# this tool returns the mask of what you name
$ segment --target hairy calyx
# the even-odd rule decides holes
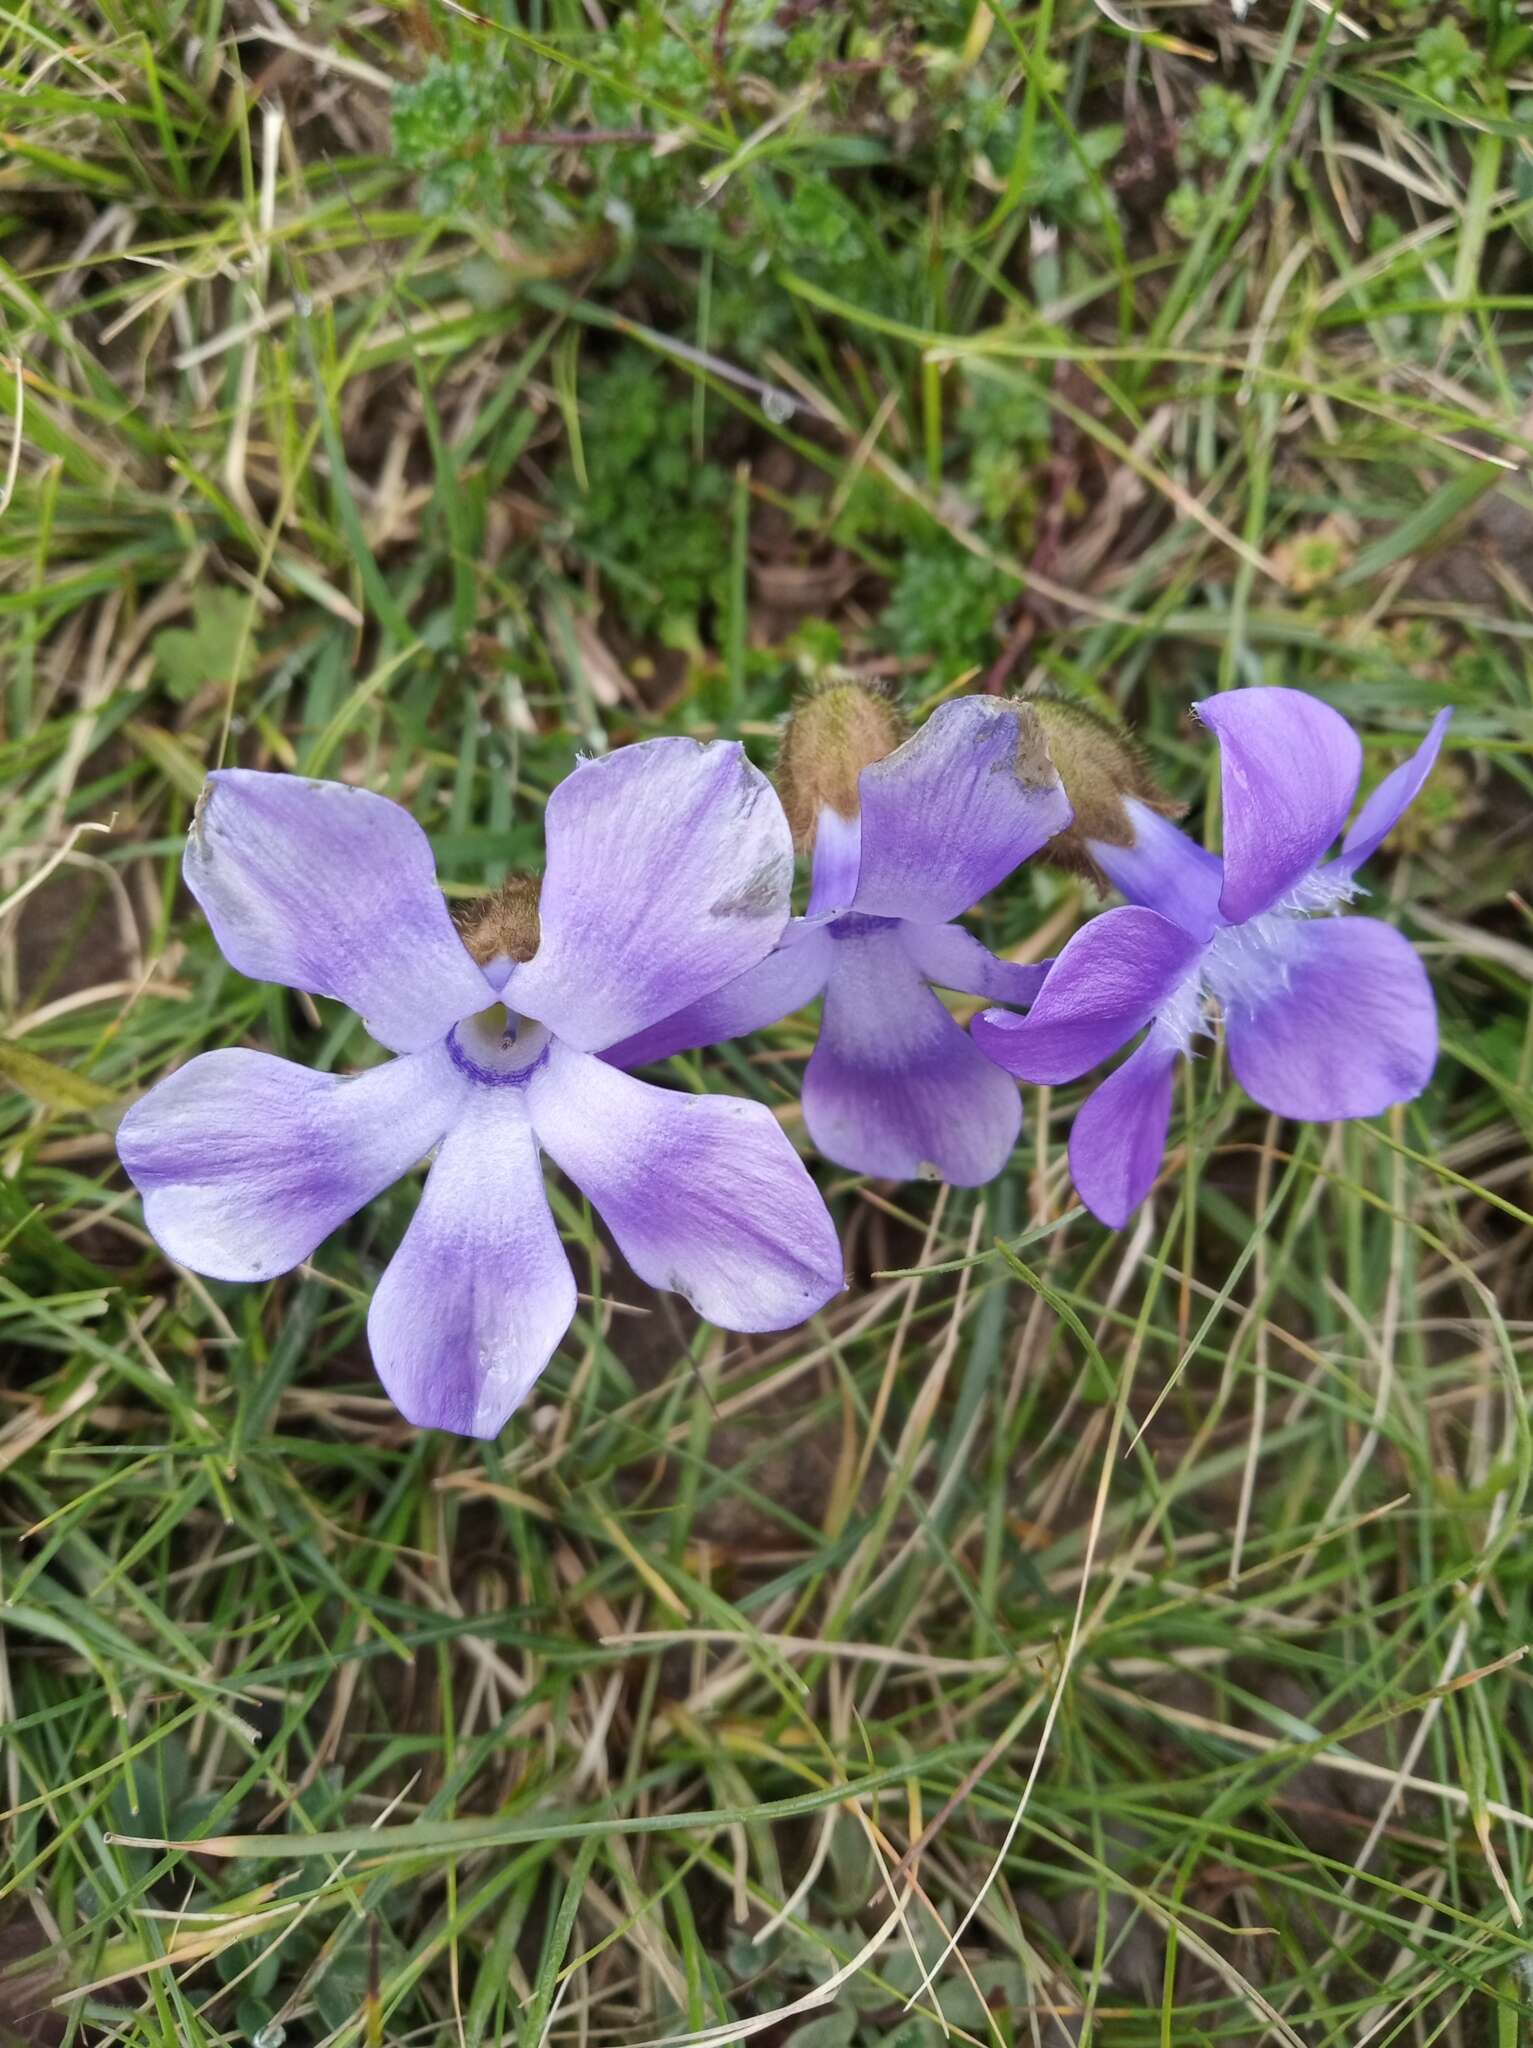
[[[517,873],[506,880],[498,890],[455,913],[455,924],[466,948],[480,966],[487,967],[498,961],[524,964],[536,954],[541,940],[539,909],[541,878]]]

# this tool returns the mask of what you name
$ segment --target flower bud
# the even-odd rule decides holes
[[[789,719],[780,754],[777,779],[781,799],[799,850],[812,850],[821,814],[828,808],[846,820],[856,819],[859,809],[858,781],[863,769],[888,756],[906,737],[905,720],[889,696],[856,682],[831,680],[802,698]]]
[[[1051,756],[1075,812],[1072,824],[1047,844],[1041,857],[1071,871],[1102,879],[1090,843],[1124,847],[1133,843],[1136,831],[1126,801],[1132,799],[1169,818],[1182,810],[1155,786],[1136,742],[1092,710],[1074,701],[1051,697],[1028,700],[1041,725]]]
[[[517,873],[508,878],[500,889],[455,913],[455,924],[466,948],[481,967],[500,959],[523,964],[537,952],[540,940],[539,898],[542,878]]]

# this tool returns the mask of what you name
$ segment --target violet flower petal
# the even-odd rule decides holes
[[[1224,996],[1226,1032],[1232,1069],[1247,1094],[1273,1114],[1317,1122],[1370,1116],[1419,1094],[1432,1076],[1437,1050],[1436,1006],[1425,969],[1407,940],[1395,928],[1366,916],[1285,920],[1281,940],[1285,980],[1260,997],[1243,1001]]]
[[[533,1387],[570,1324],[577,1303],[574,1279],[548,1205],[524,1087],[469,1087],[463,1112],[449,1131],[430,1170],[419,1207],[375,1291],[368,1319],[369,1342],[378,1375],[395,1404],[412,1424],[493,1438]]]
[[[861,826],[859,818],[845,819],[830,806],[822,807],[816,826],[811,869],[810,895],[807,910],[810,919],[821,921],[847,910],[855,898],[861,862]]]
[[[744,1332],[782,1330],[807,1320],[846,1284],[836,1228],[811,1178],[775,1117],[764,1105],[725,1096],[698,1096],[659,1089],[556,1042],[528,1089],[528,1105],[539,1140],[550,1156],[587,1195],[640,1280],[681,1293],[704,1318],[722,1328]]]
[[[1337,864],[1350,876],[1372,856],[1407,808],[1413,803],[1434,767],[1452,714],[1451,706],[1438,712],[1421,744],[1408,759],[1393,770],[1371,793],[1345,836]]]
[[[977,1186],[989,1180],[1003,1168],[1021,1132],[1021,1100],[1013,1081],[987,1060],[930,989],[905,949],[897,926],[837,940],[819,1040],[805,1075],[802,1098],[806,1127],[818,1151],[852,1172],[901,1180],[932,1172],[956,1186]]]
[[[999,959],[970,932],[954,924],[918,924],[906,922],[899,927],[902,947],[927,983],[993,1001],[1026,1005],[1033,1001],[1041,989],[1052,963],[1016,963]]]
[[[466,1088],[441,1049],[433,1048],[349,1077],[314,1072],[261,1052],[228,1048],[200,1055],[159,1083],[125,1114],[116,1136],[120,1158],[142,1196],[148,1230],[172,1260],[212,1279],[247,1282],[267,1280],[304,1261],[327,1235],[424,1157],[438,1142],[460,1109]]]
[[[493,1002],[493,992],[458,937],[438,888],[428,839],[413,819],[397,803],[362,788],[286,774],[234,769],[210,774],[188,838],[183,872],[227,960],[244,975],[337,998],[359,1013],[372,1037],[396,1052],[416,1052],[441,1039],[454,1023]]]
[[[1092,1214],[1109,1227],[1121,1228],[1152,1187],[1163,1156],[1172,1107],[1172,1078],[1179,1048],[1169,1035],[1152,1028],[1134,1052],[1088,1096],[1074,1117],[1069,1144],[1070,1167],[1078,1194]]]
[[[787,922],[793,867],[792,837],[776,793],[736,743],[664,738],[640,742],[581,764],[551,793],[546,810],[547,863],[540,900],[541,944],[531,960],[514,968],[502,993],[509,1006],[544,1023],[570,1046],[600,1052],[726,984],[772,952]]]
[[[1127,796],[1123,803],[1135,836],[1127,847],[1094,840],[1086,842],[1092,857],[1113,886],[1130,901],[1157,910],[1199,938],[1207,938],[1220,921],[1219,904],[1224,872],[1220,860],[1139,799]]]
[[[938,707],[924,726],[887,757],[862,771],[859,781],[861,808],[861,865],[853,908],[865,914],[906,918],[933,925],[962,914],[1069,822],[1073,812],[1047,755],[1024,748],[1019,713],[991,697],[956,698]]]
[[[833,944],[822,927],[793,919],[773,953],[720,989],[607,1049],[601,1056],[615,1066],[629,1069],[663,1060],[675,1053],[740,1037],[776,1022],[811,1002],[823,989],[829,970]]]
[[[1193,707],[1218,740],[1221,749],[1224,881],[1219,908],[1230,923],[1241,923],[1273,906],[1313,870],[1342,829],[1356,792],[1362,763],[1362,745],[1345,718],[1317,698],[1292,688],[1244,687],[1200,702]]]
[[[1204,949],[1199,940],[1157,912],[1135,905],[1101,912],[1072,937],[1055,962],[1027,1017],[996,1011],[981,1012],[971,1027],[975,1040],[989,1058],[1024,1080],[1050,1084],[1074,1080],[1134,1037],[1193,970]]]

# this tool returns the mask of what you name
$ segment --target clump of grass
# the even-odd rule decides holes
[[[772,5],[345,9],[41,5],[5,20],[4,450],[16,450],[0,532],[0,1231],[0,2038],[149,2045],[766,2038],[816,2048],[927,2041],[1362,2044],[1510,2041],[1527,2021],[1530,1183],[1528,535],[1526,30],[1509,11],[1158,8],[1124,26],[1077,0],[1031,15],[924,4],[884,15]],[[367,1296],[414,1199],[401,1189],[269,1289],[225,1290],[166,1268],[113,1161],[113,1119],[140,1088],[202,1048],[248,1041],[324,1067],[369,1056],[340,1013],[234,977],[176,886],[178,846],[205,769],[222,760],[350,777],[407,800],[465,898],[535,858],[540,802],[577,752],[662,731],[739,732],[764,760],[797,677],[829,662],[890,678],[914,710],[1002,666],[1012,689],[1058,684],[1141,729],[1158,775],[1203,824],[1208,762],[1184,706],[1211,688],[1279,680],[1323,693],[1367,731],[1373,779],[1452,701],[1449,756],[1374,886],[1434,969],[1445,1041],[1433,1089],[1376,1125],[1296,1131],[1240,1105],[1214,1061],[1188,1069],[1168,1178],[1134,1229],[1113,1239],[1071,1207],[1063,1140],[1077,1090],[1038,1099],[1013,1169],[979,1195],[827,1177],[856,1284],[813,1328],[771,1341],[728,1340],[642,1295],[574,1202],[560,1212],[587,1285],[578,1322],[533,1403],[493,1447],[416,1436],[376,1390],[362,1336]],[[679,1084],[748,1087],[789,1121],[810,1030],[801,1020],[678,1069]],[[1081,910],[1077,883],[1037,871],[985,909],[988,941],[1044,950]]]

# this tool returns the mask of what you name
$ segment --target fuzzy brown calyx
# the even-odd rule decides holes
[[[508,878],[497,891],[455,912],[455,925],[469,953],[481,967],[501,958],[524,964],[537,952],[540,942],[539,900],[542,878],[517,873]]]
[[[856,682],[836,680],[820,685],[801,699],[788,720],[778,763],[776,783],[799,851],[811,850],[820,813],[828,807],[848,821],[859,815],[858,779],[865,768],[887,757],[907,736],[906,722],[891,697]]]
[[[1091,841],[1120,846],[1131,844],[1135,833],[1124,799],[1132,797],[1166,817],[1180,816],[1181,809],[1161,792],[1147,770],[1140,748],[1133,739],[1083,704],[1055,697],[1037,697],[1028,704],[1040,724],[1048,749],[1075,814],[1071,825],[1047,844],[1041,857],[1075,872],[1099,876],[1088,846]]]

